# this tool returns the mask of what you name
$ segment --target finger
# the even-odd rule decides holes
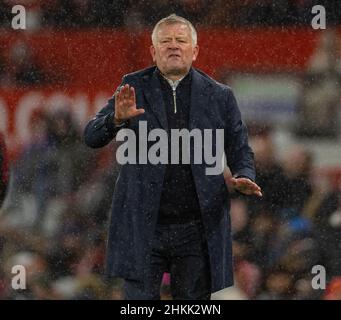
[[[234,186],[237,185],[237,179],[233,178],[230,179],[231,182]]]
[[[122,88],[121,95],[122,108],[124,108],[126,109],[132,106],[130,102],[129,92],[130,90],[129,85],[126,85]]]
[[[258,185],[254,183],[250,184],[251,183],[245,183],[245,187],[246,186],[251,189],[254,190],[260,191],[261,190],[259,186]]]
[[[133,105],[137,104],[136,103],[136,98],[135,91],[134,87],[130,87],[130,93],[129,91],[130,95],[130,100]]]
[[[124,91],[125,86],[120,86],[118,90],[118,93],[121,94],[122,97],[122,94]]]
[[[120,107],[122,99],[122,97],[120,91],[117,91],[115,94],[115,105],[116,107]]]
[[[144,109],[140,108],[141,109],[136,109],[131,115],[131,117],[135,117],[140,115],[144,113],[146,111]]]
[[[126,84],[123,89],[123,93],[124,99],[129,99],[129,84]]]
[[[233,178],[230,180],[237,184],[243,184],[252,182],[250,179],[246,178]]]
[[[137,108],[136,107],[135,96],[130,87],[129,90],[129,95],[126,101],[129,107]]]
[[[235,190],[236,189],[241,192],[248,194],[250,194],[261,193],[261,192],[260,188],[256,188],[255,186],[251,186],[246,184],[242,184],[242,185],[235,186]]]
[[[254,189],[252,190],[260,191],[261,193],[261,188],[256,184],[254,183],[251,187]]]
[[[121,86],[119,92],[120,97],[122,101],[123,101],[125,93],[125,86]]]
[[[255,194],[256,195],[259,197],[262,197],[262,192],[260,191],[256,191]]]
[[[240,178],[240,181],[237,181],[237,184],[241,185],[246,186],[251,189],[260,191],[261,189],[257,184],[252,181],[248,179],[245,179],[241,180]],[[237,180],[239,180],[238,178]]]
[[[245,190],[251,194],[261,193],[261,190],[253,187],[245,187]]]
[[[236,180],[238,183],[249,184],[254,184],[254,182],[247,178],[236,178]]]
[[[252,184],[250,184],[246,181],[241,181],[238,179],[236,179],[235,183],[234,181],[234,186],[235,188],[244,189],[251,189],[253,188]]]
[[[125,86],[120,86],[118,90],[117,91],[118,96],[119,95],[121,99],[123,99],[125,90],[126,90]]]

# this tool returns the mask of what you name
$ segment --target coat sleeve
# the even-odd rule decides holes
[[[255,182],[254,154],[248,143],[248,137],[247,128],[241,118],[241,114],[235,97],[231,89],[228,88],[227,93],[228,94],[227,98],[228,118],[227,129],[225,135],[225,152],[227,163],[234,177],[246,177]]]
[[[84,141],[86,145],[92,148],[99,148],[104,146],[108,144],[116,135],[119,130],[125,126],[116,127],[113,121],[115,109],[115,95],[114,95],[103,108],[96,114],[94,118],[89,121],[85,128],[84,133]],[[117,92],[119,88],[127,83],[126,79],[124,77],[120,85],[117,89],[115,93]]]

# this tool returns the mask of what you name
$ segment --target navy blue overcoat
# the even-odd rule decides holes
[[[132,279],[143,280],[150,257],[150,249],[155,228],[166,165],[162,164],[148,164],[125,164],[121,167],[114,191],[107,247],[107,271],[109,275]],[[247,130],[241,119],[241,115],[234,95],[229,87],[217,82],[202,72],[192,67],[191,99],[189,129],[224,129],[224,150],[227,163],[233,175],[247,177],[254,181],[255,175],[253,153],[248,144]],[[191,165],[207,240],[210,261],[212,292],[220,290],[233,284],[232,245],[229,212],[230,200],[223,174],[213,175],[207,175],[205,170],[208,166],[204,163]],[[135,88],[137,107],[145,108],[145,113],[131,120],[127,126],[138,134],[138,121],[147,121],[148,131],[158,128],[167,129],[167,118],[160,85],[155,66],[123,76],[122,85],[127,84]],[[95,148],[103,147],[111,141],[120,129],[113,124],[114,108],[114,96],[104,108],[87,124],[84,134],[85,141],[88,146]],[[193,158],[193,148],[191,148],[191,163]]]

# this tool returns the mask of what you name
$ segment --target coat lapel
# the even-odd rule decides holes
[[[156,68],[155,71],[150,75],[143,77],[143,91],[147,101],[151,107],[152,112],[154,113],[160,124],[163,129],[168,130],[167,113],[166,115],[165,103],[164,105],[162,94],[160,82],[156,73]]]
[[[189,130],[196,128],[200,128],[200,124],[205,117],[209,114],[206,110],[209,106],[210,92],[211,84],[197,71],[193,68],[192,80],[191,89],[191,100],[190,111],[189,126]]]

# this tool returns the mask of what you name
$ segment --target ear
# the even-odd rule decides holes
[[[156,51],[153,45],[151,45],[150,48],[150,53],[152,57],[153,62],[157,61],[155,60],[156,52]]]
[[[200,46],[196,45],[193,50],[193,56],[192,61],[195,61],[196,60],[199,53],[199,47]]]

